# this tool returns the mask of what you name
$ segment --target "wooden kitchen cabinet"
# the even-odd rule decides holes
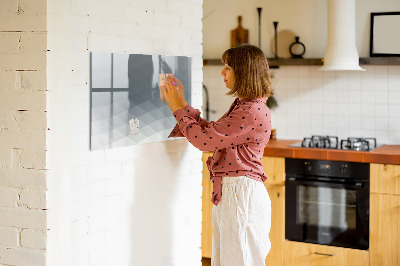
[[[400,265],[400,183],[400,165],[380,164],[370,164],[371,170],[370,176],[371,182],[370,207],[370,266],[389,266]]]
[[[285,234],[285,187],[284,188],[285,180],[285,158],[281,157],[274,157],[264,156],[262,159],[263,168],[268,178],[265,183],[271,202],[271,230],[269,235],[271,243],[271,249],[266,259],[266,266],[274,266],[283,265],[284,236]]]
[[[265,184],[266,187],[271,200],[272,210],[272,216],[270,238],[272,247],[266,259],[266,266],[276,266],[283,265],[284,223],[284,182],[285,178],[284,169],[284,165],[285,159],[282,157],[263,157],[262,161],[266,174],[268,178]],[[210,176],[206,164],[208,157],[213,155],[210,151],[203,153],[203,183],[202,206],[202,257],[210,258],[212,254],[212,205],[211,201],[212,189],[212,184],[210,181]]]
[[[285,185],[285,158],[281,157],[278,157],[264,156],[261,161],[262,162],[264,171],[268,178],[265,182],[265,184],[274,185]]]
[[[210,152],[204,152],[202,156],[203,166],[203,179],[202,184],[203,188],[202,197],[202,228],[201,241],[202,257],[211,258],[212,252],[212,207],[213,205],[211,201],[212,191],[212,183],[210,180],[210,175],[206,163],[208,157],[214,154]]]
[[[400,195],[400,165],[382,164],[378,164],[370,163],[370,189],[371,193],[380,193],[385,194]]]
[[[285,224],[284,220],[285,214],[284,212],[285,208],[284,203],[285,195],[285,187],[283,186],[271,185],[265,184],[271,201],[271,228],[269,236],[271,243],[271,249],[268,254],[266,258],[266,266],[276,266],[283,265],[284,236],[285,232]]]
[[[373,193],[370,197],[370,256],[371,266],[395,266],[400,265],[400,196],[396,195],[391,195],[377,194]]]
[[[368,251],[345,248],[313,244],[290,241],[286,240],[284,244],[284,251],[285,255],[284,264],[286,266],[353,266],[365,266],[369,265],[369,255]]]

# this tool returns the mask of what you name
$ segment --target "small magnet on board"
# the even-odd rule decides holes
[[[134,119],[129,120],[130,130],[130,135],[137,135],[139,132],[139,120],[138,118],[134,118]]]

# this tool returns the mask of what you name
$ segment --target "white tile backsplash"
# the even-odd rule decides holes
[[[278,104],[278,108],[272,110],[272,119],[273,127],[277,129],[277,137],[283,139],[300,139],[313,134],[336,135],[340,138],[355,137],[376,137],[379,143],[394,144],[400,144],[400,66],[384,65],[364,65],[365,71],[342,71],[334,72],[320,71],[318,66],[282,66],[278,69],[271,70],[273,76],[273,87]],[[216,75],[206,71],[209,66],[204,66],[204,83],[216,92],[220,90],[226,92],[223,84],[216,84],[215,80],[219,80],[219,71]],[[212,110],[216,106],[228,106],[232,102],[231,98],[224,96],[215,101],[211,96],[210,105]],[[217,119],[223,114],[222,110],[212,115]]]

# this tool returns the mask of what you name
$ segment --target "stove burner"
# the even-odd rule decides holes
[[[340,142],[340,147],[339,144],[338,137],[334,136],[322,136],[314,135],[310,138],[304,138],[302,142],[296,143],[289,146],[295,147],[314,148],[337,149],[347,150],[362,151],[370,151],[378,147],[377,145],[376,138],[372,138],[350,137],[346,139],[342,139]]]
[[[341,140],[341,149],[349,150],[364,151],[368,151],[372,149],[375,149],[377,146],[376,138],[347,138],[349,139],[345,139]]]
[[[301,147],[316,148],[325,148],[338,149],[338,137],[334,136],[320,136],[314,135],[310,138],[304,138],[301,144]]]

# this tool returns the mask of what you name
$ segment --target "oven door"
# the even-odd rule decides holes
[[[286,218],[285,229],[286,239],[296,241],[360,249],[367,250],[369,245],[369,187],[368,183],[354,183],[323,181],[316,179],[311,181],[307,178],[291,177],[286,177],[286,205],[285,212]]]

